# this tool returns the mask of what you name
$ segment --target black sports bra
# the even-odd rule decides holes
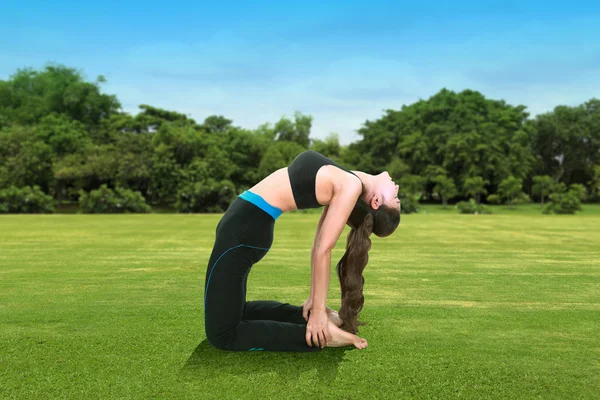
[[[349,170],[341,166],[332,160],[315,151],[310,150],[301,153],[296,157],[288,167],[288,173],[295,202],[298,209],[317,208],[323,206],[317,202],[316,194],[316,176],[319,169],[325,165],[333,165],[356,176]]]

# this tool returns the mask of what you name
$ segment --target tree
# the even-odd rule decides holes
[[[184,166],[190,163],[195,157],[200,156],[206,151],[208,139],[206,134],[190,125],[182,125],[170,123],[163,123],[158,130],[152,137],[152,146],[155,148],[162,144],[166,145],[173,154],[173,157],[180,166]]]
[[[587,190],[585,186],[581,184],[573,184],[569,186],[569,191],[573,193],[580,201],[584,201],[587,200]]]
[[[151,184],[152,155],[153,151],[152,142],[152,134],[146,133],[141,133],[137,134],[129,132],[125,132],[118,136],[116,142],[116,173],[114,177],[115,182],[115,186],[131,189],[135,191],[139,191],[146,196]]]
[[[182,180],[185,182],[200,182],[205,181],[210,178],[219,181],[225,180],[229,181],[231,176],[235,170],[235,167],[228,158],[228,154],[223,150],[216,147],[212,147],[203,157],[197,157],[193,159],[191,163],[182,170]]]
[[[594,166],[594,172],[592,178],[589,182],[590,191],[592,194],[592,196],[600,197],[600,164]]]
[[[333,159],[340,158],[341,146],[339,142],[339,137],[336,133],[331,133],[325,140],[313,139],[312,142],[311,149],[329,158]]]
[[[443,206],[445,209],[447,206],[447,201],[458,194],[457,188],[452,180],[446,176],[442,175],[438,175],[440,176],[435,177],[433,181],[436,184],[433,190],[438,196],[442,198]]]
[[[78,192],[81,188],[82,177],[84,176],[85,158],[84,154],[78,153],[69,154],[59,159],[55,159],[53,163],[53,167],[55,185],[53,190],[54,194],[58,201],[58,207],[62,207],[62,202],[64,198],[73,195],[73,200],[75,200]]]
[[[395,157],[386,167],[386,169],[390,175],[395,181],[399,181],[404,176],[410,173],[410,169],[408,165],[404,161],[398,157]]]
[[[464,191],[467,196],[471,196],[475,197],[477,204],[480,204],[480,196],[483,194],[487,194],[487,190],[485,188],[486,185],[489,185],[490,181],[486,180],[479,176],[467,178],[463,185]]]
[[[573,184],[568,191],[562,182],[560,185],[556,185],[553,193],[549,195],[551,201],[544,207],[542,212],[545,214],[549,214],[553,213],[558,214],[572,214],[582,209],[581,204],[581,195],[582,197],[581,189],[582,185],[577,186]]]
[[[128,166],[127,160],[122,160],[118,152],[118,148],[113,144],[104,144],[87,147],[84,151],[67,155],[54,160],[53,167],[55,182],[53,189],[54,195],[57,199],[60,207],[63,199],[72,200],[77,200],[80,191],[88,192],[97,189],[100,185],[105,184],[114,187],[119,184],[118,179],[119,163],[124,163],[127,168],[135,168],[135,165]]]
[[[78,152],[85,152],[87,147],[92,146],[92,141],[86,127],[83,123],[74,120],[63,114],[54,113],[42,118],[38,124],[37,135],[42,140],[51,147],[54,154],[59,157]]]
[[[233,121],[222,116],[218,115],[214,115],[207,117],[201,127],[208,133],[223,133],[232,127],[232,123]]]
[[[443,169],[453,182],[463,182],[469,177],[478,176],[489,182],[489,187],[495,188],[504,177],[512,175],[525,179],[534,161],[529,149],[532,126],[526,123],[528,115],[523,105],[513,106],[499,100],[486,99],[480,92],[468,90],[457,93],[444,89],[426,100],[422,100],[397,110],[389,110],[378,120],[365,122],[359,133],[363,139],[356,146],[363,158],[369,157],[373,172],[380,171],[396,157],[401,158],[407,165],[411,174],[432,178],[438,174],[429,172],[435,167]],[[434,185],[428,185],[429,191]]]
[[[182,180],[183,172],[183,168],[177,163],[171,147],[164,143],[159,143],[154,149],[152,156],[151,169],[151,186],[149,190],[150,202],[156,204],[162,204],[175,203],[177,190]]]
[[[374,166],[375,161],[370,153],[363,151],[363,145],[359,142],[353,142],[341,149],[340,160],[343,165],[352,170],[359,170],[368,173],[376,174],[381,172],[383,170]],[[395,176],[390,170],[390,174],[395,177]]]
[[[46,194],[53,183],[52,163],[53,155],[51,147],[37,137],[37,131],[34,127],[16,126],[11,126],[0,130],[0,189],[14,186],[18,188],[28,186],[32,187],[38,185]]]
[[[274,126],[275,140],[282,142],[294,142],[306,149],[308,149],[310,145],[310,132],[312,125],[312,117],[298,112],[294,113],[294,121],[292,121],[286,117],[282,117]]]
[[[233,128],[228,130],[222,147],[226,149],[230,163],[234,170],[231,175],[231,179],[236,185],[238,192],[241,192],[257,183],[260,179],[259,167],[262,159],[272,141],[261,132],[257,130],[252,131],[238,128]]]
[[[540,196],[541,200],[541,205],[544,206],[544,198],[551,193],[556,183],[550,176],[544,175],[546,176],[536,176],[533,178],[534,184],[532,188],[532,191],[534,195]]]
[[[417,175],[408,174],[401,177],[398,183],[400,188],[399,193],[399,197],[415,196],[419,198],[422,194],[425,184],[425,178]]]
[[[227,209],[236,196],[233,183],[226,180],[220,182],[211,178],[201,182],[188,183],[179,188],[177,195],[177,200],[175,204],[176,209],[180,212],[216,212],[220,213]]]
[[[261,179],[267,176],[273,172],[281,168],[286,167],[291,163],[298,154],[305,150],[302,146],[295,142],[287,142],[277,142],[269,147],[262,159],[259,168]]]
[[[513,176],[511,176],[503,180],[500,184],[498,190],[499,195],[512,207],[516,198],[522,194],[522,180]]]
[[[593,99],[583,104],[575,107],[559,106],[549,113],[538,115],[533,122],[534,130],[531,136],[531,148],[536,160],[535,170],[538,175],[550,175],[557,181],[570,185],[575,183],[588,184],[594,174],[594,166],[600,162],[600,100]]]
[[[48,65],[41,71],[36,71],[32,69],[20,69],[6,81],[0,81],[0,120],[21,124],[34,124],[38,122],[44,117],[52,113],[63,114],[73,120],[81,122],[90,127],[98,125],[102,119],[106,118],[120,109],[121,105],[113,95],[108,95],[100,93],[100,85],[106,82],[104,77],[100,76],[93,82],[86,82],[81,72],[61,65]]]
[[[138,132],[157,132],[164,124],[168,124],[172,126],[183,127],[196,127],[196,122],[184,114],[178,112],[166,110],[143,104],[139,106],[141,112],[135,116],[133,129]]]

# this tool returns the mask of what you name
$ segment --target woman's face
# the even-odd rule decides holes
[[[391,208],[400,209],[400,201],[398,198],[398,193],[399,187],[391,178],[387,171],[376,176],[375,197],[373,200],[375,200],[377,204],[377,209],[380,205],[384,205]],[[375,210],[375,208],[372,200],[371,205]]]

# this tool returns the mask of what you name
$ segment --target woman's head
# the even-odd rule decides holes
[[[363,183],[364,189],[362,196],[372,209],[376,210],[380,207],[384,206],[393,209],[400,210],[400,202],[398,195],[399,186],[394,182],[387,171],[377,175],[369,175],[365,174],[366,179]]]
[[[363,182],[363,192],[351,214],[347,223],[352,228],[347,238],[346,251],[344,255],[337,265],[337,271],[342,293],[342,305],[338,314],[343,322],[342,329],[354,333],[358,332],[358,315],[364,303],[363,288],[364,284],[363,271],[368,261],[368,252],[371,247],[370,234],[374,233],[381,238],[391,235],[396,229],[400,222],[400,202],[397,197],[398,187],[391,179],[388,172],[377,175],[365,175]]]
[[[387,171],[377,175],[361,174],[361,180],[363,183],[363,192],[356,204],[347,223],[351,228],[357,228],[363,224],[367,214],[371,215],[373,219],[373,228],[372,233],[380,237],[385,237],[391,235],[396,229],[400,222],[400,213],[401,203],[398,197],[399,186],[394,183]]]

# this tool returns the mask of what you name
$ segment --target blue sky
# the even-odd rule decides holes
[[[314,116],[312,137],[322,138],[335,131],[344,145],[358,138],[355,132],[368,119],[378,119],[385,109],[394,109],[431,96],[444,87],[459,91],[467,88],[481,91],[486,97],[505,100],[511,104],[525,104],[532,115],[548,111],[560,104],[576,105],[600,95],[600,2],[584,1],[368,1],[222,1],[218,2],[194,1],[108,1],[96,2],[63,0],[53,5],[49,2],[3,0],[0,15],[0,79],[5,79],[21,67],[41,68],[50,61],[81,69],[90,80],[101,74],[109,80],[102,90],[118,96],[124,110],[135,114],[140,103],[187,113],[199,121],[214,113],[233,119],[235,124],[250,129],[298,111]]]

